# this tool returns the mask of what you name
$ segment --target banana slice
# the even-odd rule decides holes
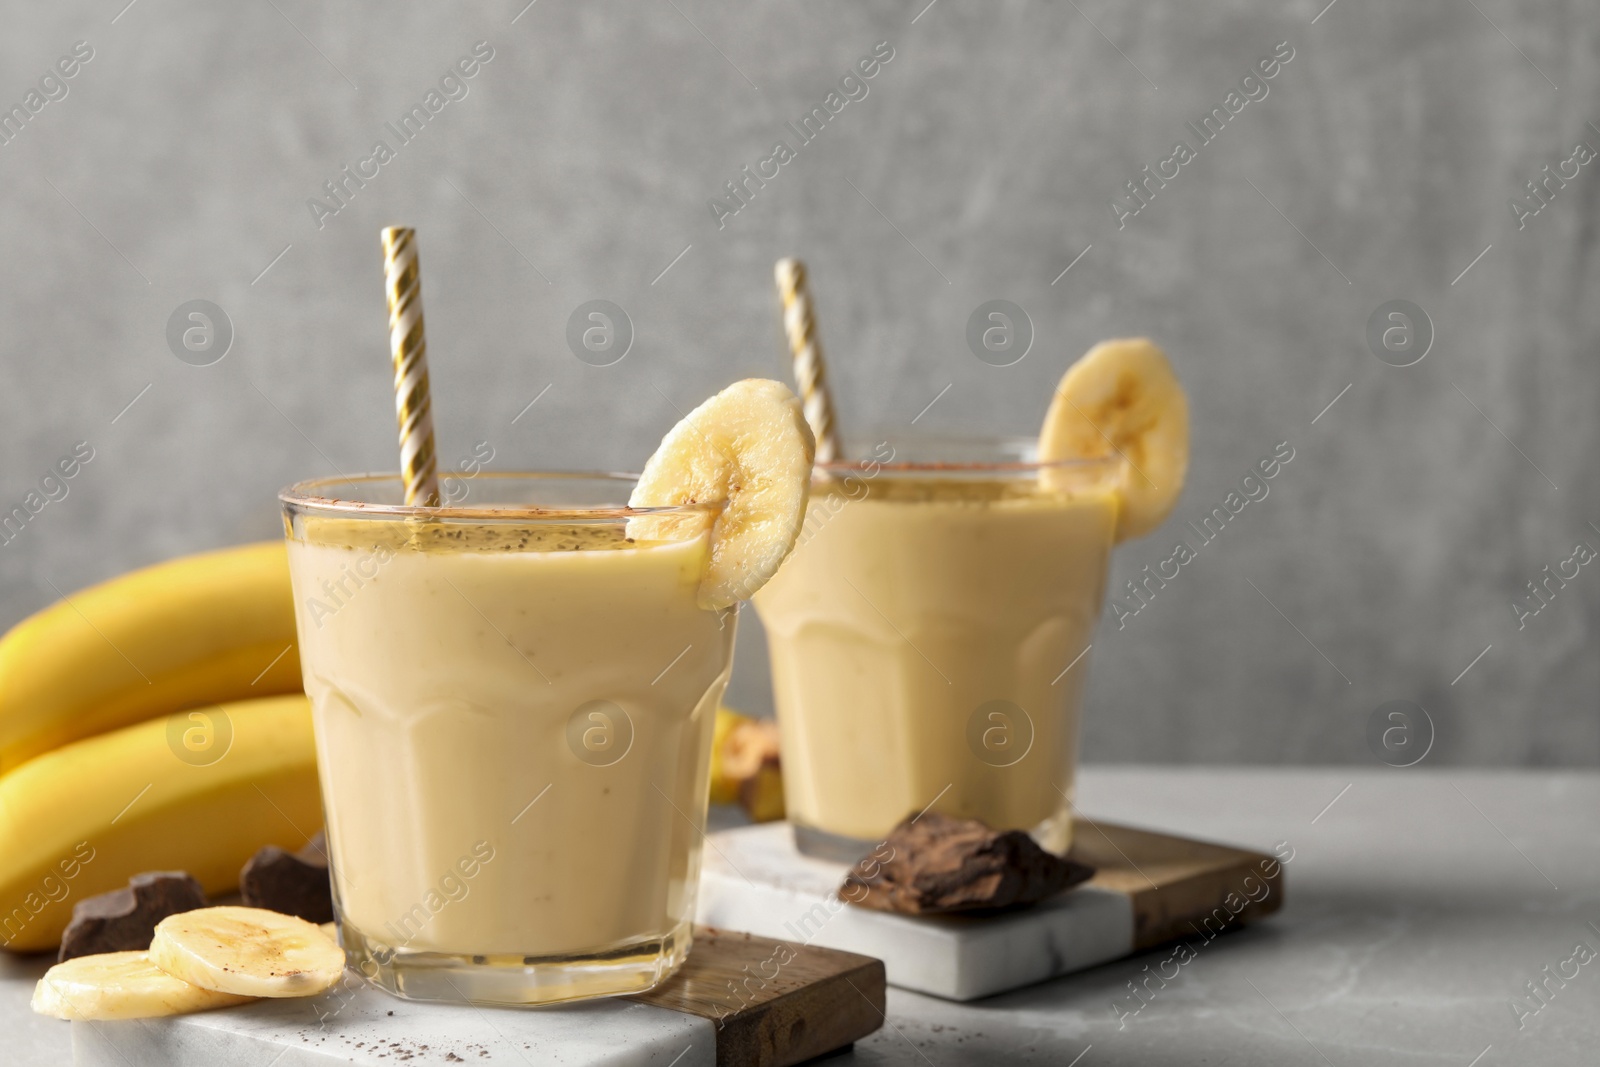
[[[299,918],[263,909],[237,906],[221,906],[194,910],[166,917],[156,927],[148,955],[165,973],[209,990],[254,997],[294,997],[318,994],[336,984],[343,974],[345,955],[338,945],[315,925]]]
[[[697,502],[724,502],[711,531],[711,561],[698,590],[702,608],[719,609],[751,597],[771,576],[793,547],[804,521],[815,445],[799,401],[786,386],[771,380],[749,379],[734,383],[697,407],[667,434],[647,464],[629,502],[634,507],[663,506]],[[675,540],[699,532],[680,516],[645,516],[631,520],[628,535],[637,539]]]
[[[1116,539],[1120,541],[1142,536],[1157,527],[1170,513],[1183,489],[1188,459],[1189,435],[1187,398],[1164,353],[1146,338],[1108,340],[1096,345],[1068,369],[1057,387],[1040,435],[1040,461],[1050,462],[1079,458],[1121,457],[1122,463],[1119,488],[1120,505]],[[1046,485],[1052,472],[1045,470]]]
[[[30,1004],[35,1012],[67,1020],[120,1020],[150,1018],[195,1012],[247,1002],[255,998],[201,988],[170,975],[158,968],[145,951],[125,951],[81,956],[51,967],[38,982]]]

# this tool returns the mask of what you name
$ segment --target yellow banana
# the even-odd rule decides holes
[[[226,704],[147,721],[63,746],[0,776],[0,945],[15,951],[36,951],[57,945],[77,900],[123,886],[131,875],[147,870],[187,870],[212,894],[233,890],[243,864],[265,844],[296,849],[323,824],[309,704],[303,696],[291,695]]]
[[[709,781],[709,801],[714,804],[729,804],[738,802],[739,782],[728,773],[727,762],[724,746],[729,736],[735,728],[753,720],[724,706],[718,706],[714,722]]]
[[[770,721],[755,720],[719,705],[714,725],[709,790],[710,802],[716,804],[739,803],[755,822],[775,821],[785,816],[776,724]]]
[[[267,542],[190,556],[145,568],[81,591],[27,618],[0,639],[0,774],[61,745],[179,709],[298,691],[302,685],[284,543]]]

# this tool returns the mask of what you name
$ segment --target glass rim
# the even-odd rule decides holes
[[[896,474],[1007,474],[1026,475],[1048,470],[1074,470],[1115,473],[1123,458],[1118,455],[1102,457],[1076,457],[1050,461],[1016,459],[989,461],[941,461],[937,460],[879,461],[868,457],[836,459],[814,463],[814,473],[835,476],[859,474],[866,468],[875,467],[878,471]],[[949,447],[992,450],[998,452],[1013,451],[1018,457],[1037,449],[1037,438],[1015,435],[912,434],[905,444],[919,448]],[[879,433],[867,435],[892,443],[891,434]]]
[[[383,483],[402,484],[401,472],[364,472],[359,474],[316,477],[296,482],[279,490],[278,500],[293,512],[352,518],[425,520],[429,521],[480,520],[523,522],[622,521],[645,516],[702,514],[714,516],[722,510],[722,502],[699,502],[675,505],[636,507],[625,505],[544,505],[523,503],[465,506],[435,506],[391,504],[357,500],[317,492],[332,486],[373,485]],[[468,481],[599,482],[621,484],[637,483],[640,474],[597,471],[483,471],[470,475],[442,474],[441,483],[454,479]]]

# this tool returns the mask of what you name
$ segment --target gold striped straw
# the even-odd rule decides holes
[[[813,432],[816,443],[815,460],[821,464],[839,459],[842,452],[835,424],[834,408],[827,383],[825,362],[817,336],[815,320],[804,264],[793,258],[783,258],[775,265],[775,278],[780,294],[784,324],[805,417]]]
[[[408,227],[386,227],[382,232],[386,289],[403,480],[406,505],[436,507],[440,505],[420,284],[420,274],[415,231]]]

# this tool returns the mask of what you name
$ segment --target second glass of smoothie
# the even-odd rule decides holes
[[[791,557],[753,601],[767,631],[782,743],[787,812],[802,851],[846,860],[858,857],[904,819],[926,809],[981,820],[992,828],[1028,830],[1046,849],[1064,853],[1071,843],[1071,806],[1080,702],[1095,621],[1101,610],[1119,509],[1114,463],[1097,459],[1040,464],[1034,442],[926,440],[879,445],[866,460],[817,465],[807,522]]]
[[[687,956],[706,806],[710,730],[732,664],[736,611],[700,608],[696,593],[707,565],[714,504],[637,510],[624,507],[634,480],[625,477],[486,473],[460,483],[465,498],[446,508],[408,508],[395,475],[303,483],[283,493],[305,689],[312,703],[340,937],[353,966],[384,989],[412,998],[526,1005],[641,991],[668,976]],[[628,522],[641,516],[666,515],[685,540],[630,540]]]

